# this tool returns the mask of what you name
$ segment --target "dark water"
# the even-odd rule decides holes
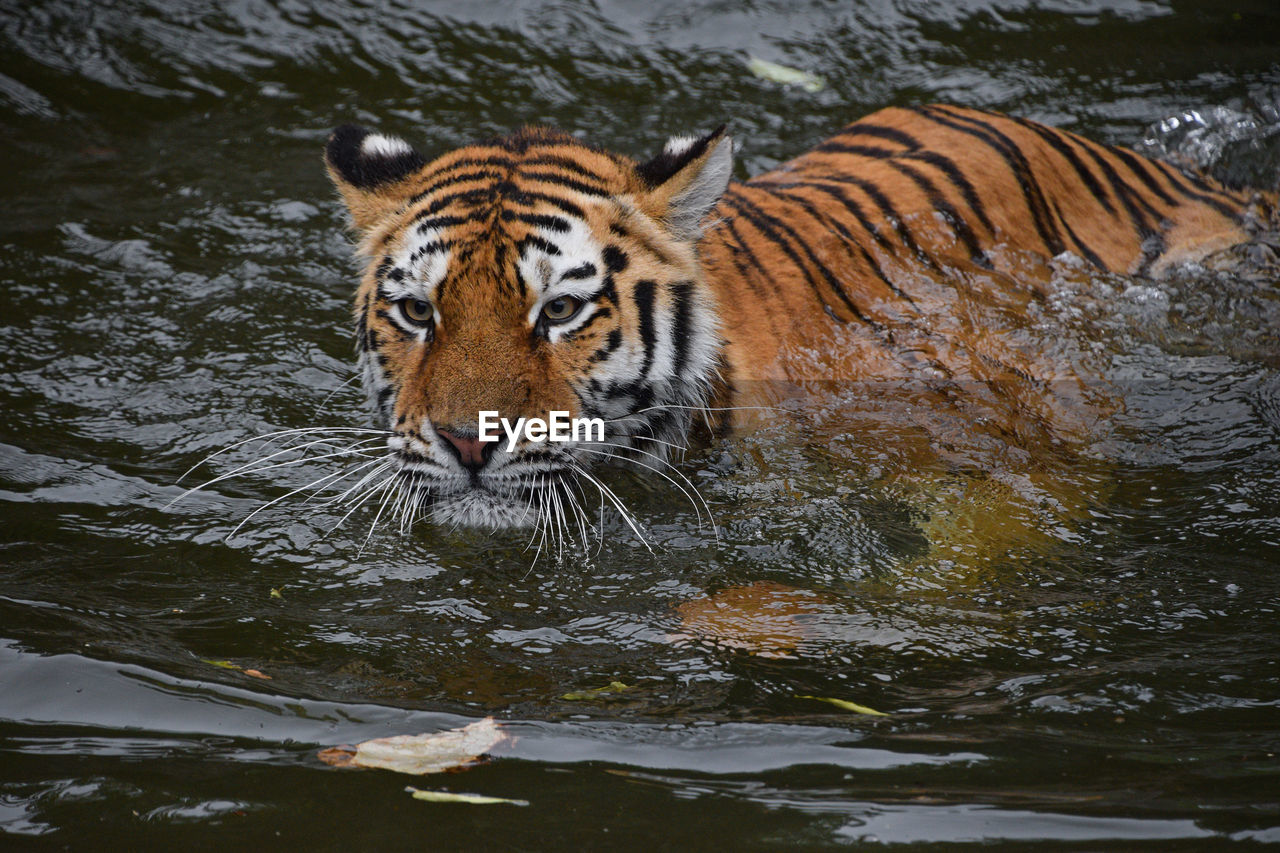
[[[292,470],[223,482],[174,504],[179,474],[218,448],[274,429],[366,423],[351,377],[347,310],[354,274],[341,217],[320,167],[328,129],[350,119],[402,134],[430,153],[527,122],[548,122],[636,156],[659,149],[665,137],[729,118],[741,142],[743,175],[777,164],[852,118],[886,104],[944,100],[1020,113],[1119,144],[1140,145],[1149,125],[1179,114],[1145,149],[1199,160],[1230,179],[1275,184],[1279,159],[1280,9],[1273,2],[963,3],[586,3],[0,2],[0,235],[4,309],[0,342],[0,826],[3,844],[174,849],[274,844],[329,849],[782,849],[880,844],[1185,850],[1280,843],[1280,294],[1275,281],[1192,269],[1164,283],[1062,276],[1050,308],[1105,364],[1126,402],[1090,458],[1066,464],[1065,479],[1092,485],[1087,513],[994,560],[928,551],[908,482],[884,483],[870,442],[832,406],[810,413],[810,436],[767,433],[694,452],[681,466],[713,508],[719,537],[655,478],[619,475],[619,488],[645,523],[652,554],[613,519],[594,558],[533,564],[523,536],[369,531],[373,510],[342,514],[286,501],[228,535],[252,510],[315,476]],[[519,740],[489,764],[440,779],[327,769],[314,756],[321,746],[457,726],[489,713],[509,722]],[[779,651],[687,635],[688,602],[740,587],[739,611],[768,610],[795,641]],[[529,807],[436,805],[410,800],[404,784],[528,799]],[[749,55],[800,68],[826,79],[815,94],[751,76]],[[799,696],[843,697],[890,714],[863,717]],[[591,701],[563,697],[617,680],[631,689]],[[210,477],[254,458],[246,446],[212,462]]]

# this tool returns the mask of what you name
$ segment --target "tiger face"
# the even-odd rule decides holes
[[[598,487],[602,501],[612,494],[593,471],[612,458],[627,458],[650,468],[686,435],[693,411],[707,403],[722,342],[696,250],[703,218],[727,187],[732,168],[732,145],[722,128],[707,136],[672,139],[660,155],[643,165],[552,131],[533,129],[454,151],[429,163],[404,141],[347,125],[333,133],[326,148],[327,169],[346,204],[367,267],[354,301],[359,370],[377,426],[384,427],[405,496],[443,524],[499,528],[542,524],[548,513],[580,515],[584,481]],[[605,429],[560,442],[481,431],[481,413],[508,419],[599,418]]]

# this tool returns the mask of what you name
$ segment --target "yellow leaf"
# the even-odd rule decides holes
[[[270,591],[269,597],[273,599],[283,599],[283,595],[280,589],[276,588],[272,588]]]
[[[572,692],[563,695],[559,698],[570,701],[590,701],[601,697],[608,694],[617,693],[632,689],[632,687],[617,681],[612,681],[610,684],[604,687]]]
[[[509,804],[523,806],[529,805],[529,801],[480,795],[424,790],[408,786],[405,790],[410,793],[414,799],[430,802],[480,804]]]
[[[803,696],[797,695],[796,698],[814,700],[828,703],[845,710],[865,715],[876,716],[890,716],[889,714],[875,710],[869,707],[845,700],[827,697],[811,696],[807,695]]]
[[[199,659],[203,662],[210,665],[221,668],[235,670],[241,670],[240,666],[228,660],[221,660]]]

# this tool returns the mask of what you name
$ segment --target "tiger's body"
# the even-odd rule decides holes
[[[743,183],[730,183],[733,147],[723,132],[674,140],[644,165],[552,131],[532,130],[453,151],[429,163],[402,141],[348,126],[336,131],[327,148],[329,171],[347,204],[369,265],[356,297],[357,334],[366,389],[414,501],[431,506],[436,521],[497,526],[536,524],[570,504],[580,476],[608,492],[591,471],[608,457],[629,456],[647,468],[687,438],[695,412],[715,413],[777,399],[772,388],[814,382],[1004,383],[1001,432],[1018,435],[1022,417],[1054,421],[1052,412],[1024,402],[1027,388],[1062,377],[1070,368],[988,337],[969,305],[974,298],[1014,316],[1043,293],[1053,263],[1067,260],[1107,272],[1149,275],[1246,241],[1275,213],[1275,195],[1226,189],[1210,179],[1032,122],[957,107],[888,108],[853,124],[793,161]],[[556,446],[526,442],[510,452],[480,439],[476,424],[481,410],[534,418],[555,410],[607,420],[607,442]]]

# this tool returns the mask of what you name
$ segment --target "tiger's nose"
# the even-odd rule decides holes
[[[484,466],[498,443],[497,439],[484,440],[468,435],[462,435],[444,428],[437,428],[436,432],[445,440],[446,446],[451,448],[456,454],[462,465],[470,471],[475,472]]]

